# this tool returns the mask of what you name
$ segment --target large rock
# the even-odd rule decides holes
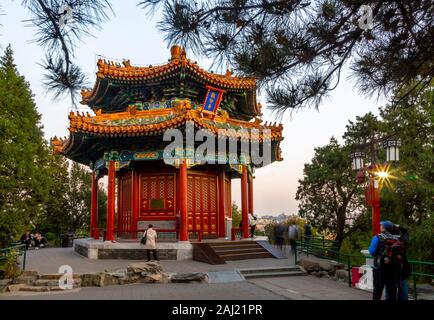
[[[141,279],[140,282],[149,283],[167,283],[168,281],[168,275],[164,273],[160,273],[154,274],[150,273],[148,274],[144,274]]]
[[[30,276],[25,275],[21,275],[13,280],[14,285],[15,284],[19,284],[34,285],[34,284],[38,277],[37,274],[35,275],[28,275]]]
[[[95,274],[83,274],[81,277],[81,285],[82,287],[93,286],[97,286],[99,287],[111,285],[118,285],[120,281],[118,277],[105,273],[97,273]]]
[[[136,274],[140,274],[144,272],[151,273],[158,273],[162,272],[162,268],[160,264],[155,262],[143,262],[139,263],[135,263],[128,265],[127,270],[127,272]]]
[[[12,283],[12,279],[0,279],[0,293],[8,291],[7,290],[8,285]]]
[[[313,258],[305,257],[306,258],[301,258],[299,261],[300,266],[302,266],[308,273],[316,271],[320,271],[320,268],[318,260]]]
[[[171,276],[170,281],[174,283],[180,283],[197,282],[201,282],[206,281],[207,276],[206,273],[176,273]]]
[[[344,269],[338,269],[337,271],[336,269],[335,277],[337,280],[348,281],[348,271]]]
[[[10,292],[15,292],[20,291],[20,289],[27,286],[27,285],[23,283],[21,284],[12,284],[7,287],[7,291]]]

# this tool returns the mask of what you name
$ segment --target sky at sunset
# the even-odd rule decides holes
[[[326,144],[333,135],[340,139],[349,120],[370,111],[377,115],[380,102],[358,95],[353,82],[345,76],[338,87],[321,106],[319,110],[305,109],[284,117],[280,121],[284,126],[283,136],[285,137],[281,144],[283,160],[256,171],[254,185],[254,203],[255,213],[259,215],[277,215],[281,213],[292,214],[297,212],[297,203],[295,197],[298,181],[302,176],[304,163],[309,162],[314,153],[314,148]],[[99,56],[115,60],[130,59],[133,65],[165,64],[170,55],[168,45],[164,40],[164,35],[155,28],[158,17],[152,18],[146,15],[145,11],[135,6],[136,1],[112,1],[115,14],[110,21],[102,25],[102,31],[93,31],[94,37],[86,37],[76,50],[75,59],[88,76],[90,87],[95,80],[96,62]],[[24,20],[29,18],[27,11],[21,5],[21,1],[2,1],[2,8],[5,15],[0,16],[0,52],[10,43],[15,53],[15,61],[21,74],[27,79],[34,94],[37,107],[41,115],[46,139],[56,136],[68,136],[68,114],[71,109],[71,104],[68,98],[54,102],[41,85],[44,69],[38,64],[45,56],[42,48],[32,42],[34,31],[31,27],[26,27]],[[211,61],[203,57],[194,57],[187,48],[187,57],[198,61],[200,65],[206,69],[211,65]],[[240,184],[238,180],[233,180],[233,199],[240,204]],[[264,121],[278,121],[263,107]],[[262,105],[266,106],[265,98],[259,97]],[[85,106],[80,106],[80,111],[89,111]]]

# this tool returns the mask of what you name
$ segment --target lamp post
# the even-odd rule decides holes
[[[372,208],[372,234],[374,235],[380,233],[380,219],[381,215],[380,210],[380,195],[382,183],[385,180],[389,177],[388,169],[389,167],[389,163],[399,161],[399,149],[402,141],[398,140],[386,139],[388,140],[377,141],[370,145],[370,150],[376,150],[375,147],[379,145],[386,149],[386,156],[387,162],[383,164],[376,163],[373,159],[369,165],[365,165],[366,154],[364,152],[360,151],[353,152],[350,156],[352,163],[352,169],[358,171],[357,176],[357,182],[362,184],[366,181],[366,177],[368,177],[368,183],[365,189],[366,204]]]

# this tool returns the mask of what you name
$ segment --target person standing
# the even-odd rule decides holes
[[[25,234],[22,235],[20,239],[21,244],[25,244],[26,246],[26,250],[28,250],[28,249],[31,244],[32,239],[30,235],[30,232],[28,231],[26,231]]]
[[[384,287],[386,290],[386,300],[397,300],[397,289],[401,280],[402,260],[404,252],[398,253],[399,250],[404,250],[404,245],[400,238],[401,236],[392,234],[394,224],[389,221],[380,221],[380,234],[374,236],[371,241],[368,251],[374,257],[373,278],[374,285],[373,296],[373,300],[379,301],[381,299]]]
[[[275,242],[278,248],[281,250],[283,249],[284,238],[285,228],[282,223],[278,223],[274,228],[274,232]]]
[[[152,252],[154,259],[154,260],[159,261],[157,253],[156,246],[157,232],[153,229],[153,225],[149,223],[148,229],[145,231],[146,243],[144,246],[145,250],[146,248],[147,258],[147,262],[151,261],[151,252]]]
[[[312,232],[312,230],[311,225],[309,221],[306,221],[306,224],[304,226],[304,233],[305,247],[309,250],[310,243]]]
[[[296,242],[298,239],[298,228],[294,221],[292,222],[288,229],[288,236],[290,243],[291,249],[291,253],[294,254],[295,254],[296,250]]]
[[[251,213],[248,214],[248,218],[250,229],[251,237],[253,240],[256,227],[257,221],[257,217],[255,216]]]

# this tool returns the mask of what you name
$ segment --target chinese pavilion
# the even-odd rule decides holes
[[[207,238],[228,237],[226,221],[231,219],[231,179],[241,178],[242,204],[242,225],[243,237],[248,237],[248,213],[253,211],[253,170],[264,165],[251,162],[251,152],[238,150],[228,156],[218,148],[217,143],[226,147],[232,142],[238,147],[242,142],[255,143],[264,149],[267,143],[271,154],[271,162],[281,160],[279,144],[282,139],[282,125],[262,124],[260,106],[256,100],[257,82],[252,78],[233,76],[230,71],[223,75],[205,71],[187,57],[183,47],[173,45],[168,63],[162,65],[142,67],[132,66],[129,60],[117,63],[100,59],[97,64],[96,81],[92,90],[83,90],[81,103],[90,107],[95,115],[70,112],[69,138],[52,138],[54,153],[63,155],[72,160],[88,166],[92,171],[91,238],[98,239],[97,185],[101,177],[108,175],[107,223],[105,240],[114,240],[116,235],[120,237],[128,234],[133,237],[148,223],[152,223],[157,230],[177,232],[179,241],[189,240],[189,232],[200,232]],[[215,138],[215,152],[209,151],[200,159],[192,157],[192,151],[187,147],[177,148],[168,155],[165,150],[171,142],[162,137],[169,129],[180,129],[184,143],[187,138],[187,124],[191,124],[194,130],[205,129],[208,135]],[[245,133],[252,129],[258,130],[259,134],[253,135]],[[165,161],[167,155],[171,156],[174,161]],[[201,144],[195,141],[193,148]]]

